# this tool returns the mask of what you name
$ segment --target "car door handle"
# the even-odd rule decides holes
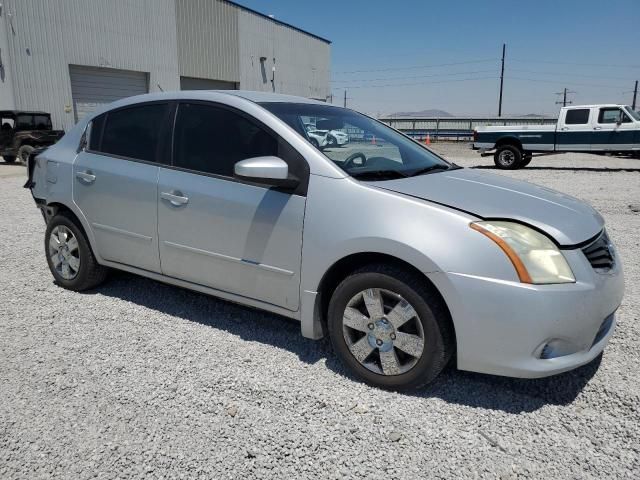
[[[601,127],[594,127],[594,130],[600,130],[603,128]]]
[[[161,198],[170,202],[172,205],[177,206],[185,205],[189,202],[189,198],[185,196],[179,191],[173,191],[171,192],[161,192]]]
[[[96,176],[89,171],[80,171],[76,173],[76,177],[81,180],[87,183],[92,183],[96,180]]]
[[[567,127],[562,127],[561,129],[562,131],[566,131],[570,129]]]

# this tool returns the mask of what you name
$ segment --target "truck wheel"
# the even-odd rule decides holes
[[[506,145],[498,148],[494,155],[494,162],[497,168],[502,169],[515,169],[519,167],[522,159],[522,153],[517,147],[510,145]]]
[[[16,158],[15,156],[3,156],[5,163],[10,163],[10,164],[15,162]]]
[[[29,157],[31,154],[35,149],[33,146],[29,145],[23,145],[19,148],[18,153],[18,161],[23,165],[27,165]]]
[[[524,156],[519,166],[519,168],[523,168],[530,164],[532,160],[532,155],[529,154]]]

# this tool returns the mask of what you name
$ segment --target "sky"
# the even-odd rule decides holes
[[[470,0],[442,1],[414,0],[323,1],[315,2],[296,0],[239,0],[238,3],[331,40],[331,87],[335,103],[342,103],[346,88],[349,107],[374,115],[429,109],[441,109],[456,115],[497,115],[502,44],[506,44],[503,104],[503,115],[545,114],[555,115],[560,107],[555,102],[562,98],[555,93],[567,88],[571,92],[568,97],[574,104],[617,103],[631,104],[635,80],[640,79],[640,0]]]

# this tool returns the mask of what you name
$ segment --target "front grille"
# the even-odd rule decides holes
[[[615,265],[615,260],[613,247],[605,230],[596,241],[581,249],[589,262],[594,269],[610,269]]]

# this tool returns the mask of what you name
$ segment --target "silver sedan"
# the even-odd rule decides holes
[[[123,270],[299,320],[303,336],[316,339],[329,335],[337,355],[360,379],[377,386],[394,389],[414,388],[432,381],[451,360],[462,370],[521,377],[542,377],[575,368],[600,355],[615,330],[615,312],[622,300],[624,285],[621,264],[599,213],[579,200],[545,188],[483,172],[461,168],[387,126],[357,112],[301,98],[253,92],[198,92],[152,94],[120,100],[82,119],[60,142],[29,160],[29,186],[47,224],[45,243],[46,259],[58,285],[77,291],[98,287],[111,268]],[[319,149],[304,126],[311,122],[328,131],[345,132],[350,141],[341,148]]]

